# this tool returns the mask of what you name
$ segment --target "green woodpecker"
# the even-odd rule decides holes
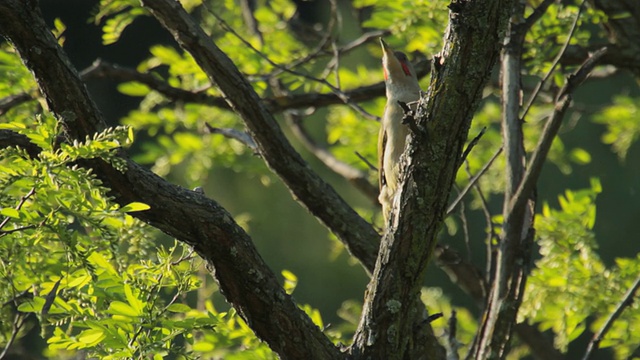
[[[408,130],[406,125],[402,123],[404,113],[398,102],[410,103],[418,100],[420,96],[420,88],[415,70],[405,54],[401,52],[395,52],[380,38],[383,52],[382,63],[386,87],[386,93],[387,101],[381,123],[378,141],[378,161],[380,194],[378,199],[382,206],[383,216],[386,224],[392,207],[399,180],[399,159],[404,150]]]

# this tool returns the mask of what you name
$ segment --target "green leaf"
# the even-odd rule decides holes
[[[150,206],[146,204],[139,202],[133,202],[128,204],[120,209],[121,212],[127,212],[125,213],[133,212],[142,211],[150,209]]]
[[[2,208],[4,209],[0,209],[0,215],[13,218],[18,219],[20,218],[19,213],[19,211],[13,208]]]
[[[40,313],[45,303],[45,299],[41,297],[34,297],[34,298],[19,305],[18,307],[18,311],[23,312],[31,312]]]
[[[141,315],[141,312],[139,312],[134,308],[128,304],[120,301],[113,301],[110,305],[107,312],[114,315],[121,315],[127,317],[137,317]]]
[[[127,132],[127,139],[129,144],[133,143],[134,141],[134,134],[133,127],[129,126]]]
[[[199,352],[210,352],[214,350],[214,344],[210,342],[200,341],[202,342],[196,342],[192,347],[194,351]]]
[[[26,129],[26,125],[22,123],[14,122],[10,122],[8,123],[0,123],[0,129],[9,130],[19,130]]]
[[[125,83],[118,84],[118,91],[123,94],[131,96],[138,97],[146,96],[150,91],[149,87],[147,85],[137,82],[129,82]]]
[[[80,333],[77,337],[78,342],[82,343],[84,348],[94,346],[100,343],[106,337],[102,329],[89,329]]]
[[[576,148],[571,151],[570,157],[575,163],[583,165],[588,164],[591,162],[591,155],[585,150],[581,148]]]
[[[103,269],[114,275],[118,275],[117,271],[115,269],[111,263],[101,254],[97,252],[93,252],[88,256],[87,260],[91,263],[98,268]]]
[[[83,275],[77,277],[69,282],[67,285],[68,288],[72,288],[76,287],[80,288],[86,285],[91,282],[91,275],[87,274],[83,274]]]
[[[297,276],[291,272],[287,270],[282,270],[281,274],[284,278],[284,289],[287,294],[292,294],[296,287],[298,281]]]
[[[173,303],[175,304],[171,304],[167,309],[168,311],[178,313],[184,313],[188,312],[192,310],[188,305],[177,303]]]
[[[137,314],[142,314],[142,313],[144,309],[144,302],[138,299],[138,298],[134,293],[130,285],[128,284],[124,284],[124,290],[125,296],[129,304],[134,310]]]
[[[106,21],[103,27],[103,44],[108,45],[112,44],[118,41],[122,33],[133,21],[137,17],[145,13],[142,9],[138,8],[129,9],[129,11],[123,12],[114,16]]]

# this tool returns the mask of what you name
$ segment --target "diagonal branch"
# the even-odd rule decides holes
[[[370,183],[368,179],[368,174],[338,159],[326,148],[316,143],[308,132],[302,123],[303,119],[300,114],[290,111],[285,111],[284,115],[288,125],[296,137],[305,147],[309,151],[325,165],[334,172],[344,178],[371,200],[374,204],[378,204],[378,188]],[[278,81],[271,81],[272,89],[277,96],[285,96],[286,92]]]
[[[586,4],[586,0],[582,0],[566,39],[565,42],[553,61],[551,66],[543,78],[538,83],[530,96],[526,106],[525,107],[521,118],[524,119],[534,103],[539,93],[548,79],[549,79],[554,72],[556,67],[560,64],[560,62],[568,48],[571,40],[578,26],[581,14],[584,9]],[[529,19],[531,22],[539,18],[534,12],[534,17]],[[544,9],[545,2],[543,3],[540,9]],[[531,26],[530,22],[525,25]],[[524,36],[524,31],[522,35]]]
[[[450,215],[460,203],[469,191],[476,185],[479,180],[489,169],[497,158],[503,151],[503,147],[502,146],[497,149],[489,160],[485,164],[469,181],[466,185],[460,192],[451,204],[447,207],[447,215]]]
[[[314,154],[322,163],[334,172],[344,178],[371,200],[374,204],[378,204],[378,187],[373,185],[369,182],[367,173],[356,168],[338,159],[327,149],[321,146],[315,142],[307,131],[302,123],[302,119],[300,115],[289,112],[285,112],[285,117],[289,126],[294,134],[307,150]]]
[[[144,202],[150,206],[149,210],[134,213],[137,217],[194,248],[212,269],[223,293],[253,330],[284,358],[301,359],[338,359],[343,357],[340,352],[282,288],[276,276],[261,258],[248,235],[219,204],[199,193],[181,188],[169,183],[134,162],[127,160],[127,170],[121,173],[100,159],[78,161],[80,166],[90,168],[112,191],[110,195],[121,205],[135,201]],[[48,29],[35,2],[18,0],[0,1],[0,35],[10,40],[34,75],[50,109],[65,128],[66,134],[70,139],[83,139],[104,128],[104,120],[76,71]]]
[[[510,202],[509,206],[511,210],[521,207],[531,193],[538,179],[552,143],[557,134],[565,114],[571,104],[572,100],[571,94],[588,76],[593,69],[599,62],[600,58],[604,56],[607,52],[607,48],[602,48],[591,55],[573,75],[568,78],[566,83],[556,98],[555,108],[552,114],[546,123],[534,152],[530,158],[530,163],[523,177],[522,181],[519,185]]]
[[[584,356],[581,360],[588,360],[592,358],[594,351],[598,349],[600,343],[613,324],[621,315],[626,308],[632,305],[636,293],[640,287],[640,275],[639,275],[618,304],[615,309],[609,316],[598,332],[594,336],[589,343]]]
[[[296,198],[343,242],[349,251],[368,269],[372,269],[375,261],[376,245],[379,236],[370,224],[363,219],[336,193],[334,189],[319,177],[293,148],[285,137],[276,121],[245,78],[241,74],[232,62],[211,40],[184,10],[178,2],[167,0],[150,1],[144,0],[143,4],[173,35],[181,46],[192,55],[201,68],[220,89],[234,111],[238,113],[245,123],[263,158],[267,164],[284,182]]]

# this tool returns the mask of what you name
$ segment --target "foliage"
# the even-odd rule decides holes
[[[225,168],[261,179],[263,186],[271,186],[271,174],[251,149],[239,142],[210,132],[209,127],[245,131],[242,122],[232,111],[208,104],[178,102],[148,86],[134,81],[119,84],[120,93],[140,100],[139,107],[120,120],[120,124],[83,141],[65,142],[57,120],[36,102],[25,102],[4,114],[0,128],[22,134],[42,150],[35,158],[20,148],[0,149],[0,336],[1,345],[35,332],[47,341],[46,357],[63,358],[82,352],[88,358],[183,358],[276,359],[276,355],[255,336],[234,310],[215,303],[217,287],[207,283],[201,260],[182,244],[167,239],[151,227],[133,219],[128,213],[145,210],[146,204],[134,203],[118,208],[101,182],[79,164],[88,159],[103,159],[123,172],[126,166],[116,152],[133,144],[132,159],[153,168],[154,172],[190,188],[207,183],[213,169]],[[640,257],[620,258],[608,267],[598,254],[598,244],[608,240],[595,238],[596,196],[603,191],[599,179],[593,178],[589,189],[564,191],[557,209],[546,203],[536,218],[536,240],[540,252],[528,282],[519,319],[553,332],[555,345],[564,352],[585,330],[597,332],[640,270]],[[288,28],[297,8],[287,0],[259,1],[255,14],[263,40],[247,28],[240,9],[234,2],[181,1],[197,17],[218,46],[229,55],[261,97],[274,97],[270,87],[275,78],[289,94],[343,92],[381,81],[378,46],[366,45],[342,56],[337,67],[332,62],[333,52],[300,41]],[[371,29],[390,29],[391,46],[412,53],[412,58],[438,53],[449,11],[444,1],[390,2],[359,0],[353,2],[354,12],[373,7],[356,34],[343,34],[341,19],[328,19],[338,47]],[[370,169],[355,153],[375,163],[378,122],[364,117],[383,113],[384,99],[377,98],[354,106],[335,106],[311,111],[305,123],[336,158],[366,172]],[[572,67],[552,67],[551,63],[578,13],[578,4],[556,2],[526,36],[524,55],[527,87],[549,73],[555,87],[562,84]],[[169,45],[155,45],[137,68],[176,88],[214,97],[222,96],[189,54]],[[473,136],[486,127],[486,133],[472,151],[455,181],[461,189],[489,160],[501,144],[501,106],[495,83],[487,91],[469,133]],[[638,99],[618,95],[609,106],[598,110],[594,121],[607,129],[602,139],[623,160],[640,134],[637,118]],[[443,313],[445,318],[433,322],[438,338],[445,339],[449,330],[446,320],[456,310],[460,351],[471,346],[478,324],[470,309],[456,305],[439,288],[423,288],[423,301],[431,313]],[[134,0],[102,0],[90,20],[102,26],[104,44],[115,44],[133,20],[149,14]],[[3,44],[0,53],[0,99],[20,93],[37,95],[34,79],[10,46]],[[640,340],[640,307],[636,301],[615,324],[600,346],[613,348],[617,358],[628,358]],[[347,343],[356,328],[362,306],[359,299],[343,299],[336,324],[326,324],[318,310],[309,305],[301,306],[334,342]],[[477,184],[482,192],[469,192],[467,206],[477,215],[490,201],[501,200],[504,189],[504,156],[500,156]],[[590,145],[571,146],[561,138],[555,140],[548,159],[565,176],[592,162]],[[534,150],[553,104],[542,96],[527,113],[523,134],[526,151]],[[571,39],[571,45],[585,45],[604,36],[585,25]],[[301,282],[293,271],[283,270],[283,286],[290,295]],[[353,206],[368,219],[376,219],[377,207],[368,203]],[[605,15],[589,9],[580,22],[596,24],[606,20]],[[464,223],[448,218],[449,237],[461,234]],[[331,243],[335,262],[345,250],[335,237]],[[55,32],[62,44],[64,24],[55,21]],[[377,181],[375,171],[369,171],[371,183]],[[527,351],[517,347],[512,358]],[[501,216],[494,216],[493,225],[500,225]]]
[[[188,358],[211,354],[231,354],[242,349],[243,354],[256,353],[262,358],[273,358],[267,347],[259,342],[250,330],[233,312],[218,312],[209,300],[201,310],[190,307],[185,300],[203,286],[196,275],[201,263],[183,246],[175,243],[168,249],[154,245],[156,233],[126,213],[147,209],[145,204],[133,203],[119,209],[107,196],[108,191],[89,173],[73,164],[79,160],[99,157],[106,160],[114,159],[109,153],[130,140],[127,129],[110,129],[83,143],[56,145],[57,122],[44,114],[30,127],[17,123],[1,124],[27,136],[43,149],[37,158],[32,158],[22,150],[11,148],[2,150],[2,169],[0,179],[3,207],[0,211],[4,219],[0,245],[0,276],[3,280],[2,342],[6,343],[15,330],[13,317],[26,318],[33,314],[43,327],[42,334],[48,341],[48,356],[63,356],[81,350],[89,357],[110,358],[158,358],[170,354],[180,354]],[[27,328],[21,334],[36,330]]]
[[[640,100],[622,96],[618,96],[613,99],[613,103],[600,111],[594,119],[597,123],[605,125],[607,129],[606,133],[602,137],[603,143],[611,145],[614,152],[618,155],[620,159],[624,160],[631,146],[640,136],[640,125],[637,119],[640,112]]]
[[[536,261],[534,270],[528,280],[524,302],[519,314],[522,321],[526,320],[532,323],[537,323],[541,330],[552,329],[555,334],[555,345],[566,352],[568,345],[586,330],[593,315],[597,313],[597,318],[591,324],[591,330],[597,332],[638,274],[640,269],[637,259],[619,259],[615,266],[608,268],[600,259],[597,253],[597,244],[593,231],[596,218],[595,198],[602,190],[600,182],[596,179],[592,179],[590,188],[577,191],[567,190],[564,196],[559,197],[560,209],[556,210],[545,204],[541,215],[536,218],[538,242],[542,258]],[[640,307],[636,304],[624,312],[613,330],[609,332],[600,347],[612,347],[619,358],[627,358],[635,349],[640,337],[637,327],[637,320],[640,315]]]

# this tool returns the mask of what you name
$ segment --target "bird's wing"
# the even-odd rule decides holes
[[[386,180],[384,170],[384,166],[383,162],[387,139],[387,133],[385,129],[384,124],[381,124],[378,139],[378,161],[379,189],[381,190],[386,183]]]

